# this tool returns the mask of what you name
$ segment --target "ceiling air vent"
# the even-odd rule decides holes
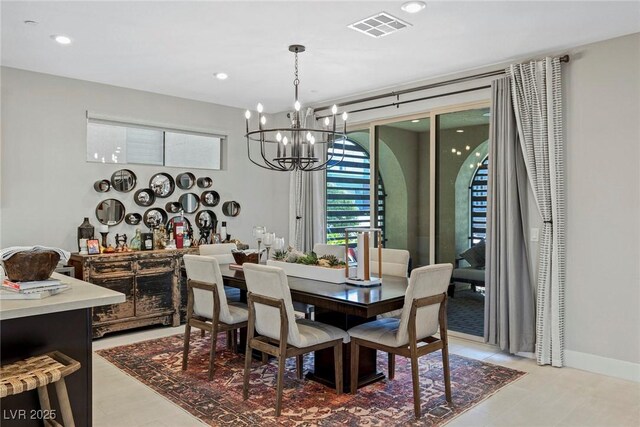
[[[412,25],[408,23],[390,15],[385,12],[380,13],[354,23],[347,27],[375,38],[379,38],[396,32]]]

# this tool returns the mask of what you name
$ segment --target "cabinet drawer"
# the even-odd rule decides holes
[[[160,272],[173,271],[175,267],[175,260],[172,258],[164,258],[160,259],[155,259],[141,260],[137,261],[137,274],[154,274]]]
[[[91,277],[98,275],[114,275],[133,274],[133,261],[111,261],[109,262],[100,262],[92,263],[89,268],[89,273]]]

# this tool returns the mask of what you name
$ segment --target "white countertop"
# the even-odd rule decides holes
[[[0,320],[6,320],[30,316],[54,313],[87,308],[104,305],[125,302],[125,295],[121,293],[64,275],[57,273],[53,273],[51,277],[60,280],[64,283],[70,285],[70,289],[62,293],[41,299],[33,300],[0,300]]]

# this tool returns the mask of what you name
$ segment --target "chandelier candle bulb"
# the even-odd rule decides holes
[[[330,121],[328,117],[325,117],[324,121],[325,127],[329,128],[328,127],[330,123]]]
[[[300,102],[296,100],[294,104],[294,107],[296,111],[300,111],[301,106]]]

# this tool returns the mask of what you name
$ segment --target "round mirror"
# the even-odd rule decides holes
[[[94,189],[98,192],[107,192],[110,190],[111,186],[110,181],[105,179],[97,181],[94,184]]]
[[[154,192],[149,189],[141,189],[136,191],[134,195],[134,200],[137,205],[146,207],[152,205],[155,201],[155,196]]]
[[[240,204],[238,202],[234,201],[228,201],[223,203],[222,207],[222,211],[225,216],[234,217],[238,216],[240,212],[241,208]]]
[[[220,197],[217,191],[206,191],[201,194],[201,201],[203,205],[212,207],[217,206],[220,200]]]
[[[168,221],[167,226],[167,232],[169,233],[174,232],[174,227],[175,229],[174,223],[182,221],[184,227],[183,231],[185,235],[186,234],[190,233],[192,228],[190,222],[186,217],[174,216]]]
[[[165,198],[169,196],[173,193],[175,188],[175,184],[173,178],[169,175],[165,173],[158,173],[153,175],[149,183],[150,188],[157,197]]]
[[[186,193],[181,195],[179,199],[179,203],[180,203],[184,212],[189,214],[195,212],[199,207],[200,203],[200,199],[196,194],[192,193]]]
[[[125,215],[125,222],[130,225],[138,225],[142,220],[142,215],[141,215],[137,213],[130,213]]]
[[[198,178],[197,183],[198,187],[201,188],[210,188],[213,184],[213,182],[211,178],[207,177],[200,177],[202,178]]]
[[[165,208],[168,213],[179,213],[182,209],[182,205],[178,202],[170,202],[165,205]]]
[[[201,228],[211,227],[213,223],[217,223],[217,219],[216,215],[213,211],[209,210],[201,210],[196,216],[196,225]]]
[[[111,180],[111,185],[116,191],[123,192],[127,192],[132,191],[136,184],[136,175],[130,170],[126,169],[122,169],[113,173]]]
[[[166,224],[167,220],[167,214],[163,209],[159,208],[151,208],[146,211],[143,216],[143,221],[146,226],[151,229],[157,228],[161,225]]]
[[[110,225],[110,226],[119,224],[124,218],[125,214],[125,208],[123,204],[119,201],[115,199],[108,199],[99,203],[96,209],[96,216],[100,223],[106,225]]]
[[[176,178],[176,182],[177,186],[181,189],[188,189],[192,188],[195,184],[196,180],[194,174],[193,174],[189,172],[179,174]]]

